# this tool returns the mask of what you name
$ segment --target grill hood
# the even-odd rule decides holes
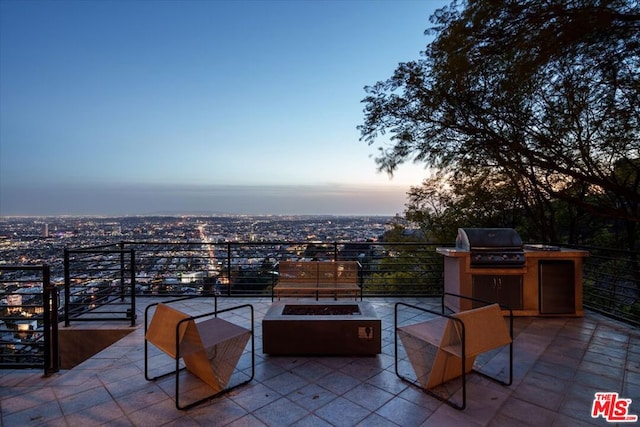
[[[456,240],[456,248],[469,251],[521,251],[523,248],[523,242],[516,230],[509,228],[459,228]]]

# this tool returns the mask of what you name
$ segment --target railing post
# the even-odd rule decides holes
[[[44,374],[47,375],[52,363],[52,322],[50,284],[49,269],[47,265],[42,265],[42,293],[43,315],[43,335],[44,347],[43,351],[44,359]]]
[[[47,265],[42,265],[42,277],[43,293],[42,297],[43,305],[43,319],[44,357],[44,372],[45,376],[59,371],[58,311],[58,293],[56,287],[51,285],[50,276],[50,267]]]
[[[131,248],[130,251],[130,275],[131,297],[131,327],[135,326],[136,318],[137,317],[136,312],[136,270],[135,253],[135,249]]]
[[[124,242],[121,241],[119,244],[120,248],[120,294],[121,302],[123,302],[125,298],[126,294],[125,285],[125,276],[124,272],[125,268],[124,249]],[[131,274],[133,275],[133,271]]]
[[[227,287],[227,296],[231,297],[231,242],[227,242],[227,267],[226,265],[227,271],[228,284]]]
[[[65,327],[68,327],[70,324],[69,314],[70,300],[70,270],[69,251],[66,247],[64,250],[64,289],[65,293],[64,298],[64,317]]]

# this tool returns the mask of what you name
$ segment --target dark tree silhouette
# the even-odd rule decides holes
[[[366,88],[364,123],[359,128],[363,140],[379,147],[378,168],[392,174],[401,163],[413,160],[440,171],[441,176],[487,177],[492,185],[508,186],[523,208],[547,225],[539,229],[553,239],[553,226],[544,215],[553,202],[560,202],[586,213],[626,223],[630,248],[635,246],[640,210],[640,9],[637,1],[610,1],[582,0],[568,1],[512,0],[498,1],[481,0],[457,3],[440,9],[430,18],[433,25],[427,32],[436,35],[419,59],[399,64],[392,77]]]

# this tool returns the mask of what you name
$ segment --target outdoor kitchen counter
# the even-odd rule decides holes
[[[444,256],[444,287],[446,292],[470,296],[482,299],[488,299],[512,307],[516,316],[583,316],[582,297],[582,260],[589,255],[588,251],[542,246],[545,250],[528,249],[524,246],[525,264],[519,267],[472,267],[471,262],[471,255],[469,251],[451,247],[436,248],[436,252]],[[453,310],[464,310],[472,308],[469,301],[456,301],[450,305]]]

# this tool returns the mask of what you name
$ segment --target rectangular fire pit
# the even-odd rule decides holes
[[[381,353],[381,320],[377,318],[371,304],[367,302],[355,302],[351,303],[337,302],[274,302],[262,320],[263,352],[272,355],[375,355]]]

